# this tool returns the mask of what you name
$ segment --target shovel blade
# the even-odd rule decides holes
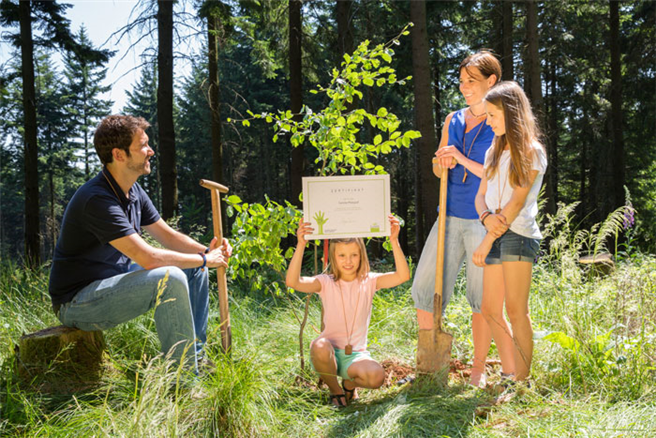
[[[440,330],[418,330],[418,342],[416,362],[417,366],[417,373],[422,374],[429,374],[444,373],[446,376],[450,364],[453,336]]]

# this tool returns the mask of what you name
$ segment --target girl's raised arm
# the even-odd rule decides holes
[[[315,277],[302,277],[301,275],[302,261],[306,243],[308,243],[304,236],[313,232],[309,222],[305,222],[301,219],[297,233],[298,243],[293,256],[290,262],[286,276],[286,285],[300,292],[309,293],[315,293],[321,291],[321,284]]]
[[[410,270],[405,257],[398,241],[398,237],[400,230],[400,224],[398,219],[392,215],[389,215],[391,230],[390,240],[392,247],[395,264],[395,271],[381,275],[376,280],[376,285],[377,289],[383,289],[395,287],[409,280],[410,278]]]

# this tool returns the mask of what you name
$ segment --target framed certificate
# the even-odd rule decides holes
[[[311,223],[315,232],[306,238],[310,239],[326,239],[348,237],[377,237],[390,235],[390,229],[388,217],[391,211],[390,204],[390,184],[389,175],[365,175],[361,176],[307,177],[302,178],[303,186],[303,205],[304,221]]]

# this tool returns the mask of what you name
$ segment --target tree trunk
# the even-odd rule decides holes
[[[612,160],[612,170],[613,210],[624,204],[625,166],[623,133],[622,116],[622,90],[621,67],[620,32],[619,1],[611,0],[609,13],[610,25],[609,43],[611,63],[611,91],[610,95],[611,109],[611,115],[610,124],[611,130],[612,150],[611,154]]]
[[[493,0],[490,15],[493,25],[490,34],[490,46],[494,52],[498,55],[500,60],[502,59],[503,55],[503,2],[500,0]]]
[[[157,99],[158,121],[160,148],[160,160],[162,184],[162,217],[166,220],[174,216],[178,207],[177,180],[175,137],[173,110],[173,8],[174,2],[165,0],[159,0],[157,17],[158,29],[158,84]]]
[[[301,14],[302,0],[289,0],[289,44],[290,90],[290,106],[295,120],[301,121],[302,117],[300,113],[303,105],[302,86],[302,21]],[[304,146],[301,144],[292,148],[291,159],[291,200],[294,205],[300,207],[301,203],[299,198],[302,190],[302,178],[304,171]]]
[[[537,5],[534,0],[529,0],[525,2],[526,8],[526,37],[527,41],[526,58],[526,74],[525,87],[528,97],[531,102],[536,120],[540,129],[545,129],[544,104],[543,99],[539,48],[538,31],[538,16]],[[546,178],[546,185],[545,192],[551,197],[546,201],[555,210],[555,200],[554,195],[557,189],[554,185],[552,178],[550,176]],[[546,132],[543,138],[544,144],[547,150],[548,168],[548,172],[551,172],[552,165],[551,156],[549,149],[550,140]]]
[[[50,389],[56,392],[77,390],[95,382],[100,378],[103,368],[103,353],[106,348],[103,333],[99,331],[85,331],[63,326],[56,326],[20,337],[17,352],[18,375],[31,384],[39,384],[42,389]]]
[[[546,81],[550,91],[548,97],[545,102],[545,106],[548,110],[545,118],[547,122],[547,131],[545,134],[545,140],[549,162],[549,166],[545,175],[545,193],[546,201],[545,212],[551,214],[555,214],[557,209],[558,195],[558,141],[559,137],[558,112],[558,103],[556,99],[557,86],[556,83],[556,67],[553,61],[546,66],[547,73],[547,77]]]
[[[541,87],[540,58],[539,51],[537,5],[535,0],[528,0],[525,2],[526,8],[526,37],[527,43],[526,56],[527,58],[525,62],[526,67],[525,90],[530,100],[535,114],[541,126],[545,126],[542,124],[543,108],[543,101]]]
[[[38,155],[36,103],[33,52],[34,51],[31,27],[31,2],[22,0],[19,4],[19,13],[21,44],[21,54],[23,90],[24,126],[24,142],[25,146],[24,157],[25,205],[25,256],[27,263],[31,266],[37,266],[40,262],[40,233]]]
[[[220,29],[220,19],[216,16],[210,13],[207,18],[208,22],[208,55],[209,85],[208,92],[209,96],[212,154],[212,170],[213,180],[223,185],[227,185],[224,179],[223,164],[223,151],[221,135],[220,104],[220,86],[219,67],[218,44],[219,42],[218,33]],[[221,205],[221,213],[222,229],[229,230],[225,204],[220,198]]]
[[[436,189],[435,178],[432,172],[432,158],[436,149],[436,140],[435,125],[433,117],[431,75],[429,52],[426,24],[426,6],[425,1],[410,1],[410,17],[415,26],[411,29],[412,43],[412,54],[415,110],[415,125],[422,135],[416,142],[417,157],[416,170],[418,177],[418,197],[417,201],[421,208],[417,208],[417,238],[418,253],[420,253],[426,236],[426,232],[437,218],[438,193]]]
[[[513,30],[514,26],[513,9],[512,1],[502,1],[502,50],[501,54],[502,72],[502,80],[513,80],[514,76],[513,47]]]
[[[220,91],[219,86],[220,80],[218,66],[218,40],[217,33],[219,30],[219,19],[213,15],[209,15],[208,20],[208,45],[209,89],[208,91],[210,108],[211,124],[212,160],[212,168],[214,181],[225,184],[223,177],[221,132],[220,109]]]
[[[343,60],[343,55],[347,53],[350,54],[354,51],[353,42],[353,29],[351,17],[352,0],[340,0],[335,3],[336,18],[338,33],[338,52],[340,57],[337,64],[339,65]]]

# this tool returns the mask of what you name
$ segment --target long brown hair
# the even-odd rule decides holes
[[[459,75],[463,69],[471,76],[473,76],[469,68],[474,67],[478,69],[485,79],[489,78],[490,76],[494,74],[496,78],[495,84],[501,80],[502,70],[501,64],[491,51],[482,50],[469,56],[462,61],[458,69]]]
[[[356,243],[360,251],[360,264],[357,271],[357,277],[361,280],[370,272],[370,266],[363,239],[358,237],[359,238],[347,238],[331,239],[329,247],[329,265],[327,269],[328,273],[332,275],[335,281],[340,280],[340,273],[337,268],[335,253],[335,248],[337,244],[341,243],[345,244]]]
[[[509,180],[512,187],[526,187],[529,183],[529,177],[533,160],[533,153],[532,144],[537,142],[541,148],[542,146],[539,142],[540,132],[529,101],[521,87],[515,81],[502,81],[490,89],[485,97],[485,101],[497,107],[503,111],[505,122],[505,134],[501,136],[495,136],[493,142],[490,162],[486,166],[486,176],[489,180],[494,176],[498,169],[499,162],[506,143],[509,145],[511,160],[509,170]]]

